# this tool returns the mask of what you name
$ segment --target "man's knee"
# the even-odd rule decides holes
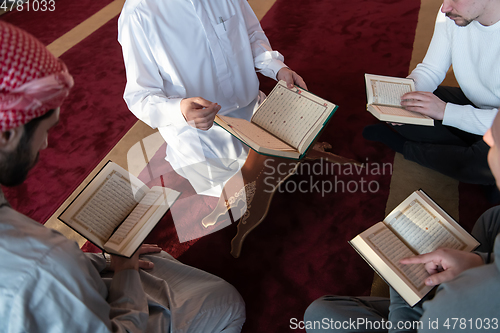
[[[214,317],[218,317],[227,322],[227,327],[231,327],[235,333],[240,331],[246,318],[245,303],[239,292],[238,292],[234,286],[223,280],[222,279],[212,291],[209,294],[206,299],[207,309]]]
[[[316,323],[321,327],[323,323],[328,322],[328,323],[349,321],[351,319],[356,318],[356,314],[352,312],[358,305],[354,298],[343,296],[324,296],[311,303],[304,313],[304,322],[313,324]],[[311,332],[315,332],[312,329]]]
[[[307,309],[304,316],[304,324],[307,332],[373,332],[388,331],[382,324],[387,322],[386,317],[387,311],[389,304],[389,299],[377,297],[360,297],[338,296],[324,296],[311,304]],[[309,325],[310,329],[306,326]]]
[[[309,322],[320,321],[325,317],[331,317],[331,313],[334,312],[334,307],[328,299],[333,296],[323,296],[310,304],[306,310],[304,314],[304,321],[311,321]]]
[[[223,293],[226,294],[229,299],[229,307],[231,312],[235,318],[243,318],[243,320],[246,318],[245,303],[242,297],[235,287],[225,281],[221,288]]]
[[[187,332],[207,332],[205,333],[215,332],[236,333],[240,332],[246,319],[245,308],[245,304],[241,296],[238,292],[232,285],[221,279],[208,287],[198,291],[199,297],[198,296],[199,307],[196,315],[193,319],[189,321]]]
[[[337,318],[335,309],[336,305],[335,300],[335,296],[324,296],[311,303],[304,313],[304,319],[302,327],[300,327],[300,322],[298,328],[306,329],[307,332],[328,332],[334,330],[329,330],[325,328],[323,324],[327,321],[327,323]]]
[[[490,232],[495,230],[495,227],[497,230],[500,223],[500,205],[499,205],[488,209],[488,210],[481,215],[476,224],[479,224],[483,226],[486,232]]]
[[[496,237],[500,232],[500,206],[496,206],[489,209],[484,213],[480,217],[475,224],[471,233],[481,244],[477,250],[483,252],[488,252],[493,250],[494,241]]]

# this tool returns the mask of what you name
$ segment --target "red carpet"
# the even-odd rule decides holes
[[[41,1],[32,1],[28,11],[28,4],[25,4],[22,11],[16,10],[0,16],[0,20],[13,24],[29,32],[34,35],[46,45],[50,44],[55,40],[63,35],[113,1],[114,0],[80,0],[76,1],[60,0],[56,0],[53,4],[47,0],[47,6],[45,11]]]
[[[499,204],[498,199],[492,200],[486,200],[486,188],[480,185],[460,183],[459,186],[459,209],[460,223],[464,228],[470,232],[476,221],[485,211],[494,206]],[[493,203],[489,201],[495,201]]]
[[[45,222],[130,128],[137,120],[129,110],[122,98],[125,82],[125,72],[120,47],[117,41],[117,16],[61,57],[66,64],[75,81],[75,86],[61,108],[61,122],[50,132],[48,148],[40,153],[40,162],[31,172],[27,181],[18,187],[5,189],[5,195],[16,209],[38,221]]]
[[[405,76],[408,71],[420,1],[416,0],[343,1],[337,0],[300,1],[296,0],[278,0],[263,20],[262,24],[274,48],[283,53],[287,64],[303,76],[312,92],[341,106],[320,139],[332,143],[334,153],[369,163],[368,172],[359,173],[354,169],[344,168],[333,173],[326,170],[327,164],[311,163],[300,174],[293,176],[275,196],[266,221],[248,236],[239,259],[230,257],[230,241],[236,232],[236,224],[208,236],[179,245],[170,212],[154,230],[146,241],[156,242],[183,262],[223,277],[239,290],[247,304],[247,320],[243,332],[292,332],[289,326],[291,317],[301,319],[309,303],[323,294],[358,295],[369,293],[373,272],[346,242],[355,235],[383,218],[391,177],[386,163],[392,163],[394,154],[383,145],[365,141],[361,135],[362,127],[377,121],[364,110],[366,101],[363,74],[367,72],[385,75]],[[75,78],[76,85],[63,108],[61,122],[51,135],[49,148],[41,154],[41,161],[22,187],[6,190],[7,197],[15,208],[43,223],[134,123],[136,119],[127,109],[122,99],[125,77],[120,48],[116,40],[116,18],[62,56]],[[159,163],[151,167],[165,172],[164,184],[183,191],[182,207],[187,222],[196,223],[213,208],[214,200],[197,196],[183,179],[171,173],[167,163]],[[78,7],[74,1],[56,1],[58,8],[69,8],[72,23],[37,22],[28,29],[48,43],[74,26],[84,17],[80,10],[95,11],[109,2],[83,1]],[[337,190],[323,196],[314,185],[337,185]],[[262,88],[266,93],[274,86],[274,81],[262,78]],[[309,189],[302,194],[295,186],[303,180]],[[370,182],[375,193],[367,191]],[[162,161],[161,150],[156,159]]]

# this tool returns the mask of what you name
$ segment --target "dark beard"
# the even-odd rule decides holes
[[[29,170],[38,162],[38,153],[34,159],[31,150],[31,145],[24,133],[15,151],[8,153],[2,153],[0,168],[0,184],[10,187],[20,185],[27,177]]]
[[[474,21],[474,19],[468,20],[462,17],[461,17],[464,21],[465,22],[458,24],[455,20],[455,23],[457,26],[464,27],[468,25]],[[454,15],[449,14],[451,13],[446,13],[446,16],[450,18]]]

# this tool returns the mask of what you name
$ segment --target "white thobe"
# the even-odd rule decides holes
[[[256,71],[274,79],[281,68],[285,67],[282,55],[272,49],[255,15],[246,0],[127,0],[119,19],[119,41],[122,46],[127,78],[124,98],[130,110],[140,119],[153,128],[157,128],[167,143],[167,159],[176,171],[190,181],[197,193],[216,196],[220,195],[223,184],[242,167],[249,149],[221,128],[215,125],[207,131],[198,130],[188,125],[180,110],[180,101],[184,98],[200,96],[221,106],[220,114],[249,120],[261,96]]]

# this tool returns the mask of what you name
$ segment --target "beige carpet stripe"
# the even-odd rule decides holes
[[[260,21],[274,4],[277,0],[248,0],[249,5],[251,6],[259,20]]]
[[[102,9],[56,40],[46,47],[57,57],[59,57],[105,24],[121,12],[125,0],[115,0]]]
[[[59,38],[46,47],[56,56],[59,57],[67,51],[87,37],[117,15],[119,14],[124,4],[125,0],[115,0],[95,14]],[[263,17],[272,6],[276,0],[249,0],[249,3],[254,10],[259,20]]]

